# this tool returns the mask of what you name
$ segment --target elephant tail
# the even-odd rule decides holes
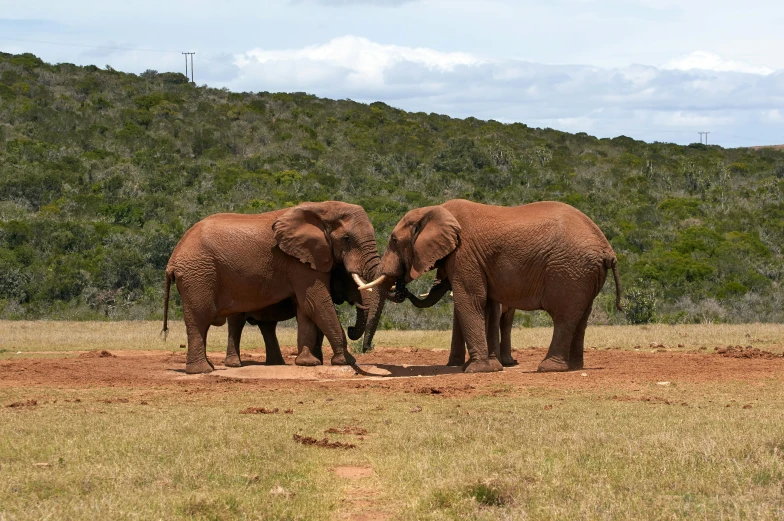
[[[161,333],[163,336],[164,342],[168,335],[168,315],[170,292],[171,283],[175,278],[174,272],[167,269],[166,272],[166,280],[165,289],[164,306],[163,327]]]
[[[622,289],[619,275],[617,265],[617,258],[613,257],[606,260],[605,264],[608,268],[612,268],[616,291],[616,307],[619,311],[623,311],[623,308],[621,304],[621,297]]]

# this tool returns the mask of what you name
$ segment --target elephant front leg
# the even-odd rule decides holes
[[[297,340],[298,354],[295,360],[295,364],[301,366],[314,366],[321,365],[322,361],[320,357],[316,357],[313,353],[316,349],[318,342],[319,331],[314,321],[304,314],[302,310],[298,308],[297,313],[297,321],[298,333]],[[320,345],[318,349],[320,352]]]
[[[209,320],[198,320],[191,317],[186,314],[185,320],[188,345],[186,360],[186,374],[195,374],[208,373],[213,371],[214,367],[207,357],[206,352],[206,342],[207,334],[210,324]]]
[[[470,295],[463,287],[453,284],[454,290],[455,313],[460,324],[466,343],[470,359],[463,366],[465,373],[501,371],[502,367],[497,358],[489,359],[488,354],[486,323],[486,298],[484,292],[480,295],[478,290],[472,291]]]
[[[228,341],[225,359],[224,358],[223,365],[229,367],[241,367],[240,348],[240,341],[246,318],[245,313],[240,313],[228,317]]]
[[[458,321],[456,313],[453,313],[453,325],[452,332],[450,353],[447,366],[463,366],[465,363],[466,350],[465,341],[459,321]]]
[[[503,366],[506,367],[518,365],[518,362],[513,358],[511,353],[512,349],[511,344],[511,333],[514,320],[515,308],[510,308],[502,313],[500,324],[500,334],[501,338],[500,347],[500,360]]]
[[[277,322],[272,321],[270,322],[260,322],[258,325],[264,339],[265,345],[265,352],[266,356],[265,361],[265,365],[285,365],[278,340],[276,334],[276,330]]]

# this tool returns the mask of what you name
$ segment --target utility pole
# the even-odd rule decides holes
[[[704,132],[705,136],[705,144],[708,145],[708,134],[711,132],[706,132],[708,131]]]
[[[196,52],[182,52],[183,55],[185,55],[185,60],[186,70],[185,75],[187,79],[188,73],[188,55],[190,55],[191,63],[190,71],[191,73],[191,80],[192,84],[194,82],[193,69],[193,56]]]
[[[699,136],[700,134],[700,142],[702,145],[703,141],[702,137],[703,135],[705,136],[705,140],[704,144],[708,145],[708,134],[711,132],[706,131],[698,132]]]

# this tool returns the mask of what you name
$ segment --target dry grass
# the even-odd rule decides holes
[[[347,394],[281,391],[246,391],[236,385],[228,392],[185,394],[180,390],[101,389],[80,391],[0,390],[0,519],[309,519],[351,519],[350,515],[375,515],[365,519],[509,519],[780,519],[784,508],[781,483],[784,478],[784,410],[778,398],[784,391],[781,381],[767,381],[763,385],[651,389],[646,392],[677,404],[613,401],[613,390],[566,394],[561,391],[507,389],[502,393],[458,398],[388,393],[372,390]],[[365,436],[329,434],[330,440],[354,443],[357,449],[341,450],[301,446],[292,439],[293,433],[322,438],[325,430],[350,425],[368,429]],[[346,464],[373,468],[371,476],[352,480],[336,477],[332,469]],[[293,414],[247,415],[239,411],[256,406],[293,408]],[[37,398],[37,407],[7,408],[7,402]],[[728,395],[739,401],[727,408]],[[279,485],[284,493],[269,493]]]
[[[170,333],[165,343],[160,335],[161,323],[148,321],[104,322],[17,321],[0,321],[0,355],[10,355],[17,352],[75,351],[100,349],[117,350],[175,350],[186,343],[185,328],[182,322],[170,322]],[[652,344],[676,348],[681,344],[687,349],[732,345],[751,345],[762,348],[784,349],[784,324],[702,325],[590,326],[586,334],[586,347],[630,349],[636,346],[647,348]],[[427,349],[449,349],[451,335],[450,331],[378,331],[374,341],[376,345],[386,347],[415,347]],[[549,346],[552,328],[518,328],[513,331],[513,347]],[[212,327],[208,341],[210,351],[222,351],[226,346],[227,327]],[[243,335],[243,346],[247,349],[263,348],[262,336],[249,325]],[[278,327],[278,334],[281,345],[296,346],[296,329],[289,327]]]

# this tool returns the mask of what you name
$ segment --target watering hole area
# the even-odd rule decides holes
[[[330,366],[331,348],[324,346],[325,366],[294,366],[296,330],[281,327],[278,332],[286,365],[266,365],[262,336],[248,328],[243,336],[242,368],[223,367],[226,328],[211,329],[207,353],[216,370],[207,374],[185,375],[184,327],[175,321],[165,343],[159,336],[159,322],[0,322],[0,519],[188,518],[193,519],[428,519],[673,518],[780,519],[784,505],[784,328],[776,324],[588,327],[584,369],[562,373],[537,373],[551,334],[550,328],[514,329],[512,354],[519,364],[496,373],[464,374],[459,368],[447,366],[450,331],[379,331],[374,351],[356,354],[355,366]]]

